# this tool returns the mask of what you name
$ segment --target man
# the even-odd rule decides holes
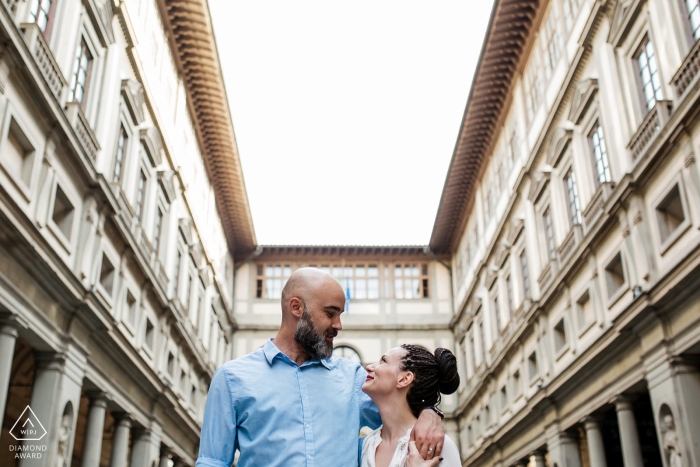
[[[197,467],[231,467],[236,449],[240,450],[239,467],[356,467],[358,463],[358,433],[361,426],[378,427],[381,423],[377,408],[360,389],[366,378],[366,372],[361,366],[344,359],[332,358],[333,339],[342,328],[340,317],[345,305],[345,294],[340,284],[330,275],[315,268],[302,268],[293,273],[282,291],[282,324],[276,337],[268,341],[263,348],[223,365],[215,374],[210,387],[202,429]],[[423,458],[431,459],[441,452],[444,430],[439,416],[431,410],[424,410],[411,433]]]

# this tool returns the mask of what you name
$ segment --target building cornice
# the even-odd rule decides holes
[[[424,246],[409,245],[374,246],[364,245],[263,245],[255,261],[264,261],[273,259],[278,260],[282,259],[287,260],[331,260],[335,259],[354,260],[392,258],[399,258],[417,260],[423,260],[427,259]]]
[[[256,240],[234,131],[207,0],[158,0],[171,42],[179,72],[183,78],[190,110],[206,168],[216,196],[217,207],[229,247],[236,260],[243,258],[255,250]]]
[[[474,195],[474,187],[494,137],[497,133],[498,125],[509,98],[512,86],[536,15],[543,2],[536,0],[496,0],[494,5],[464,114],[443,190],[430,242],[430,249],[437,253],[451,252],[467,216],[467,208]]]

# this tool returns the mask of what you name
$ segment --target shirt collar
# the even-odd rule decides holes
[[[291,361],[291,359],[279,350],[274,343],[274,338],[270,338],[263,347],[263,352],[269,364],[272,365],[274,358],[280,355]],[[331,370],[332,357],[327,359],[313,359],[309,360],[301,365],[322,364],[326,369]]]

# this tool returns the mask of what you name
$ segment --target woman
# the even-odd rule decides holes
[[[362,389],[377,404],[383,424],[364,439],[362,449],[361,467],[426,467],[430,466],[453,467],[461,467],[459,452],[454,442],[446,435],[441,455],[443,460],[423,461],[415,450],[415,445],[411,443],[409,456],[410,433],[421,411],[427,407],[436,406],[440,403],[441,398],[440,394],[450,394],[456,391],[459,385],[459,379],[455,356],[448,349],[438,348],[433,354],[421,347],[413,345],[403,345],[387,352],[378,362],[367,367],[368,375]]]

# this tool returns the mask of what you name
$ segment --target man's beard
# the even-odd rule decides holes
[[[306,304],[304,310],[294,334],[294,338],[299,345],[304,349],[311,358],[320,359],[326,359],[332,357],[333,347],[333,343],[326,340],[326,337],[335,337],[338,333],[337,329],[329,328],[322,336],[316,329]]]

